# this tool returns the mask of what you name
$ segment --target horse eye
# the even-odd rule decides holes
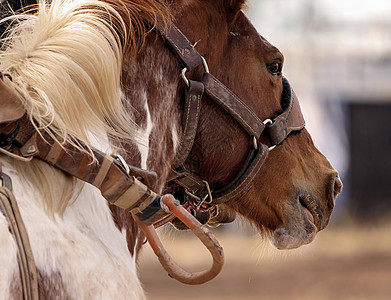
[[[267,67],[269,71],[272,75],[279,75],[281,72],[282,67],[280,63],[270,63],[272,64],[268,64]]]

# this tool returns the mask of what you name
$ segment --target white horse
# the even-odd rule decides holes
[[[50,6],[44,1],[40,1],[37,15],[24,15],[7,39],[0,55],[1,71],[5,74],[4,83],[20,95],[28,116],[39,130],[45,130],[71,143],[75,141],[69,137],[75,137],[87,145],[93,145],[106,152],[114,149],[108,139],[126,141],[142,136],[122,106],[120,82],[123,50],[120,39],[112,28],[114,23],[124,26],[118,13],[107,3],[93,0],[81,1],[55,1]],[[116,226],[107,202],[96,188],[74,179],[44,162],[34,159],[30,162],[20,161],[2,154],[3,172],[11,177],[15,196],[27,230],[37,269],[41,299],[143,299],[143,292],[136,273],[135,258],[128,249],[126,232]],[[17,258],[17,247],[8,227],[6,218],[0,213],[0,299],[18,299],[22,293]],[[121,28],[127,33],[129,28]]]

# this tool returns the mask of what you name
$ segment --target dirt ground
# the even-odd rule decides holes
[[[209,300],[287,299],[391,299],[391,224],[380,226],[349,226],[329,228],[319,234],[313,244],[291,251],[279,251],[274,249],[254,234],[242,234],[232,233],[239,230],[221,231],[214,232],[224,249],[226,262],[221,274],[210,282],[201,286],[187,286],[169,278],[148,246],[144,250],[140,265],[140,276],[149,300],[174,300],[185,299]],[[190,271],[199,271],[210,262],[209,255],[200,243],[188,234],[184,235],[166,229],[162,234],[168,251],[178,263]]]

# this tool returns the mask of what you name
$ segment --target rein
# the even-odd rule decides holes
[[[1,160],[0,162],[0,211],[5,217],[7,219],[10,233],[14,236],[15,241],[18,248],[17,258],[23,291],[23,299],[30,300],[39,300],[38,291],[38,285],[37,272],[32,251],[29,240],[28,235],[15,198],[12,192],[12,182],[9,176],[2,172]]]
[[[279,145],[293,132],[302,130],[305,124],[297,98],[287,79],[283,77],[283,93],[282,97],[283,111],[276,116],[261,120],[251,108],[239,97],[210,73],[205,59],[196,51],[194,46],[180,30],[173,23],[167,31],[160,31],[161,34],[184,67],[181,73],[183,79],[187,87],[184,100],[184,111],[182,123],[184,134],[183,140],[179,146],[172,169],[168,177],[167,184],[169,191],[175,191],[182,190],[182,203],[189,203],[191,207],[197,211],[202,211],[201,208],[212,211],[216,205],[225,203],[232,199],[240,196],[247,192],[253,179],[259,172],[267,157],[270,150]],[[201,99],[205,94],[232,117],[248,135],[250,147],[244,165],[237,173],[233,180],[226,186],[220,189],[215,189],[209,186],[208,182],[186,168],[185,163],[193,147],[196,135],[200,113]],[[201,66],[205,69],[201,80],[191,80],[186,77],[186,73]],[[262,135],[266,135],[270,142],[269,146],[259,142]]]

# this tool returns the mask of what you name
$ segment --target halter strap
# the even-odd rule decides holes
[[[175,24],[170,24],[168,30],[160,31],[168,45],[172,48],[173,52],[177,55],[177,57],[186,67],[188,71],[191,71],[202,64],[202,56],[195,49],[191,42],[187,38],[180,30]]]
[[[201,103],[201,99],[204,93],[204,85],[197,81],[189,80],[189,86],[185,93],[184,106],[184,110],[182,122],[183,129],[184,135],[181,145],[177,153],[173,165],[173,169],[177,168],[183,164],[187,158],[193,146],[193,142],[195,138],[198,125]]]
[[[298,99],[295,93],[286,78],[283,78],[283,97],[282,102],[284,103],[288,102],[289,103],[287,108],[275,118],[273,119],[271,124],[268,127],[268,134],[270,141],[271,145],[279,145],[288,137],[291,132],[298,131],[305,127],[305,122],[301,112],[301,110]]]
[[[252,137],[254,136],[259,139],[265,128],[265,126],[252,109],[235,94],[211,74],[209,73],[205,73],[202,81],[205,86],[205,90],[207,95],[212,99],[221,107],[225,110],[241,125],[242,129],[246,131],[248,135]]]

